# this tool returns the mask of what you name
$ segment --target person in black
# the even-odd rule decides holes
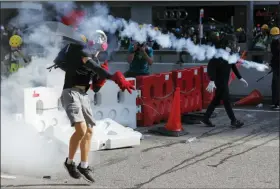
[[[272,87],[271,85],[272,91],[272,109],[279,110],[279,98],[280,92],[279,94],[280,76],[280,70],[279,72],[280,66],[279,68],[280,61],[279,56],[280,58],[280,39],[279,28],[277,27],[275,27],[271,29],[270,33],[272,37],[271,46],[270,44],[271,49],[272,57],[270,65],[272,70]]]
[[[231,121],[231,125],[234,127],[240,127],[244,125],[241,121],[237,120],[232,109],[230,100],[229,95],[229,90],[228,83],[231,70],[232,70],[238,79],[248,85],[246,81],[242,77],[239,72],[235,64],[230,64],[225,60],[221,58],[212,58],[209,62],[207,68],[207,72],[210,79],[209,86],[208,84],[207,90],[212,93],[216,87],[215,95],[212,101],[208,107],[203,120],[202,121],[206,126],[211,127],[216,126],[209,120],[216,107],[220,104],[222,99],[227,114]],[[227,52],[231,52],[236,49],[235,37],[231,36],[226,36],[223,40],[219,42],[221,46],[225,48]]]
[[[109,79],[115,82],[119,86],[122,91],[127,90],[130,94],[134,90],[134,86],[130,82],[126,81],[122,73],[119,71],[112,75],[102,68],[98,62],[97,57],[99,51],[106,51],[107,41],[105,36],[105,40],[96,39],[94,43],[83,39],[87,45],[85,45],[78,43],[72,43],[65,46],[60,52],[54,62],[57,63],[62,51],[65,55],[64,60],[66,66],[62,68],[65,72],[65,79],[61,99],[62,105],[72,125],[76,129],[70,139],[69,148],[69,154],[64,163],[66,169],[71,177],[78,179],[82,176],[87,182],[95,182],[91,174],[91,169],[88,165],[88,157],[90,149],[92,133],[95,125],[95,121],[93,117],[89,99],[87,93],[87,92],[90,87],[90,81],[93,85],[101,80]],[[77,168],[73,160],[77,150],[80,146],[81,153],[81,161]],[[87,52],[89,46],[93,46],[97,51],[92,55]],[[106,36],[105,33],[99,30],[96,31],[98,35]],[[92,90],[96,90],[93,87]]]

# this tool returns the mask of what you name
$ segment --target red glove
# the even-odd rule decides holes
[[[99,89],[103,86],[104,86],[105,82],[106,84],[106,79],[100,79],[98,80],[94,83],[92,83],[90,88],[93,90],[96,88],[100,88]],[[108,61],[105,61],[104,64],[101,65],[102,68],[108,71]]]
[[[127,90],[131,95],[133,89],[134,91],[135,89],[135,88],[128,80],[127,82],[123,74],[119,71],[118,71],[112,76],[111,80],[113,80],[119,87],[122,91],[123,91]]]

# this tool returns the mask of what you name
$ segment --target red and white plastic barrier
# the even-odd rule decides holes
[[[201,67],[193,67],[195,68],[190,68],[163,73],[137,77],[137,84],[138,94],[137,103],[138,107],[137,120],[138,126],[154,126],[152,125],[161,121],[165,121],[168,119],[173,99],[173,94],[175,90],[175,87],[179,87],[181,95],[181,112],[184,113],[193,112],[202,110],[202,96],[201,92],[202,88],[201,83]]]

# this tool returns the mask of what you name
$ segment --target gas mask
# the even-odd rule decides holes
[[[81,35],[82,40],[85,44],[85,48],[84,50],[88,53],[92,55],[93,57],[97,57],[100,51],[106,51],[108,47],[107,41],[107,37],[105,33],[104,32],[100,30],[96,30],[91,36],[90,35],[88,40],[84,35]]]
[[[92,34],[94,35],[90,36],[90,40],[87,43],[88,47],[96,52],[105,51],[107,50],[108,46],[107,41],[107,37],[105,33],[101,30],[97,30]]]
[[[226,35],[223,40],[224,42],[224,44],[223,45],[226,51],[232,54],[237,53],[240,51],[240,47],[237,47],[237,40],[235,36],[231,35]]]

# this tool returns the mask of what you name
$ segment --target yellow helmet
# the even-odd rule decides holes
[[[267,24],[263,24],[265,25],[262,25],[261,29],[267,30],[268,29],[268,25]]]
[[[270,35],[279,35],[280,34],[279,29],[278,27],[273,27],[270,31]]]
[[[82,41],[86,43],[87,41],[87,39],[85,35],[81,35],[81,37]]]
[[[9,40],[9,44],[12,48],[16,48],[20,46],[21,46],[22,42],[22,38],[18,35],[13,35]]]
[[[235,31],[240,32],[242,31],[242,30],[241,26],[240,28],[239,28]]]

